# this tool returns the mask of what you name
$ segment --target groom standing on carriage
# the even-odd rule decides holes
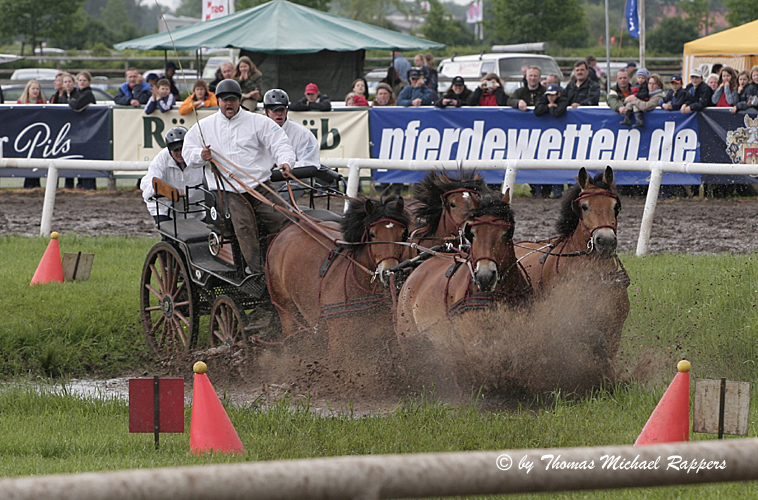
[[[280,231],[290,220],[273,205],[283,206],[283,202],[271,187],[270,179],[273,168],[277,165],[286,174],[290,173],[296,157],[283,129],[267,117],[241,109],[241,88],[235,80],[227,79],[218,84],[216,93],[219,103],[219,112],[201,120],[192,127],[185,138],[182,154],[189,168],[203,168],[211,161],[218,166],[218,170],[207,168],[205,172],[209,189],[218,190],[228,208],[241,251],[251,274],[263,273],[257,220],[270,235]]]

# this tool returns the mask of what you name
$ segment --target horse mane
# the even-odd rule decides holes
[[[363,237],[366,229],[379,220],[384,219],[390,219],[402,224],[407,228],[410,224],[409,219],[404,210],[404,200],[395,194],[387,198],[379,200],[362,197],[350,201],[349,206],[341,223],[341,229],[345,241],[352,243],[361,243]],[[373,205],[373,210],[369,214],[368,204]]]
[[[579,196],[582,190],[581,186],[578,183],[571,186],[566,192],[561,202],[560,215],[555,227],[560,237],[568,237],[575,231],[580,219],[579,211],[575,209],[574,202]],[[603,172],[595,174],[594,178],[589,178],[589,183],[598,188],[616,193],[615,183],[610,185],[603,181]],[[620,209],[620,201],[618,206]]]
[[[417,202],[414,206],[414,215],[419,225],[427,226],[427,234],[436,233],[444,211],[443,194],[458,189],[468,189],[480,194],[485,194],[491,191],[482,176],[473,171],[460,170],[456,173],[446,174],[442,176],[433,171],[427,173],[423,179],[414,187],[413,195]]]
[[[514,217],[509,203],[504,202],[499,193],[491,193],[484,196],[480,199],[480,206],[469,211],[468,216],[469,220],[487,215],[497,218],[502,219],[513,226],[515,223]],[[514,228],[511,226],[510,234],[512,238]]]

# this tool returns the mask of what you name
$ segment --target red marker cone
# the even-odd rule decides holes
[[[678,372],[656,407],[634,444],[635,446],[642,445],[660,443],[689,441],[689,425],[690,421],[689,410],[690,406],[689,401],[690,390],[689,373],[691,366],[690,361],[682,360],[677,365]]]
[[[193,366],[194,374],[193,401],[190,434],[190,451],[197,455],[211,451],[219,452],[227,454],[232,453],[243,454],[244,448],[227,414],[213,388],[206,374],[207,367],[204,362],[199,361]]]
[[[53,282],[64,282],[63,276],[62,263],[60,251],[60,247],[58,239],[59,235],[57,232],[52,232],[50,242],[32,279],[31,285],[48,283]]]

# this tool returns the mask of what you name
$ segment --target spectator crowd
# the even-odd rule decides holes
[[[560,118],[570,109],[599,105],[602,90],[611,76],[606,74],[593,55],[575,62],[569,82],[563,88],[560,75],[543,75],[539,66],[522,67],[523,84],[510,95],[506,93],[504,83],[496,73],[487,73],[471,91],[462,76],[454,76],[448,90],[440,95],[438,75],[432,53],[414,55],[413,66],[399,51],[393,51],[386,78],[377,84],[372,101],[367,80],[361,77],[354,80],[344,99],[346,107],[375,107],[388,106],[454,108],[465,106],[489,106],[510,107],[523,112],[532,112],[537,116]],[[620,125],[635,128],[645,127],[644,114],[656,109],[685,114],[700,111],[710,106],[727,107],[733,113],[751,108],[758,109],[758,66],[739,73],[729,66],[715,65],[707,71],[697,67],[690,71],[688,84],[677,73],[666,82],[660,75],[630,62],[625,68],[618,70],[606,94],[607,106],[622,117]],[[145,109],[143,113],[166,112],[177,107],[180,115],[188,115],[198,109],[220,106],[215,91],[220,82],[232,79],[239,84],[241,91],[241,107],[254,112],[263,98],[263,75],[249,57],[241,56],[236,65],[226,62],[217,70],[215,79],[209,83],[202,79],[195,80],[188,96],[182,101],[173,79],[177,67],[168,61],[163,75],[150,73],[143,82],[142,74],[135,68],[126,69],[124,83],[120,85],[114,98],[115,104]],[[53,93],[48,100],[37,80],[29,80],[17,104],[66,104],[79,113],[96,101],[90,87],[92,78],[86,70],[75,76],[63,71],[56,76]],[[329,96],[320,91],[317,83],[311,81],[305,87],[301,98],[287,102],[290,111],[328,111],[333,108]],[[79,179],[79,187],[94,188],[94,179]],[[29,188],[39,186],[39,179],[27,178],[23,186]],[[66,179],[65,187],[73,188],[74,179]]]

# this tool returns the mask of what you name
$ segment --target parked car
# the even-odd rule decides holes
[[[34,49],[34,55],[40,55],[61,56],[66,55],[66,51],[63,49],[51,47],[47,47],[41,48],[39,47]]]
[[[372,99],[375,95],[377,86],[381,81],[387,77],[388,68],[374,68],[365,74],[364,78],[366,79],[368,86],[368,93]]]
[[[54,81],[56,76],[61,71],[53,68],[24,68],[15,70],[11,75],[10,80],[15,80],[27,81],[31,80],[46,81]]]
[[[3,85],[2,87],[5,103],[9,104],[14,103],[20,98],[26,85],[16,84],[11,84],[9,85]],[[92,91],[98,104],[112,104],[114,103],[112,95],[99,88],[92,87]],[[55,91],[53,84],[42,84],[41,87],[42,92],[48,102]]]
[[[563,75],[557,62],[552,57],[545,55],[522,53],[490,53],[486,54],[461,56],[444,59],[440,62],[438,69],[439,84],[438,89],[440,94],[444,94],[450,87],[452,79],[456,76],[460,76],[464,78],[467,87],[472,91],[476,89],[482,77],[489,73],[496,73],[503,82],[505,93],[510,94],[523,85],[523,75],[520,69],[524,66],[537,66],[541,68],[543,78],[550,74],[558,74],[563,81]]]
[[[202,78],[208,83],[209,83],[216,79],[215,74],[217,69],[220,68],[223,63],[229,62],[235,63],[230,57],[226,56],[211,56],[207,61],[204,67],[202,74]]]
[[[185,90],[183,87],[183,82],[186,77],[187,85],[191,88],[194,83],[198,78],[198,74],[197,70],[184,68],[183,73],[181,69],[177,68],[174,77],[175,84],[179,87],[180,92]],[[158,69],[153,69],[143,72],[142,76],[144,81],[147,81],[147,77],[151,72],[161,77],[165,72],[165,68],[160,68]]]

